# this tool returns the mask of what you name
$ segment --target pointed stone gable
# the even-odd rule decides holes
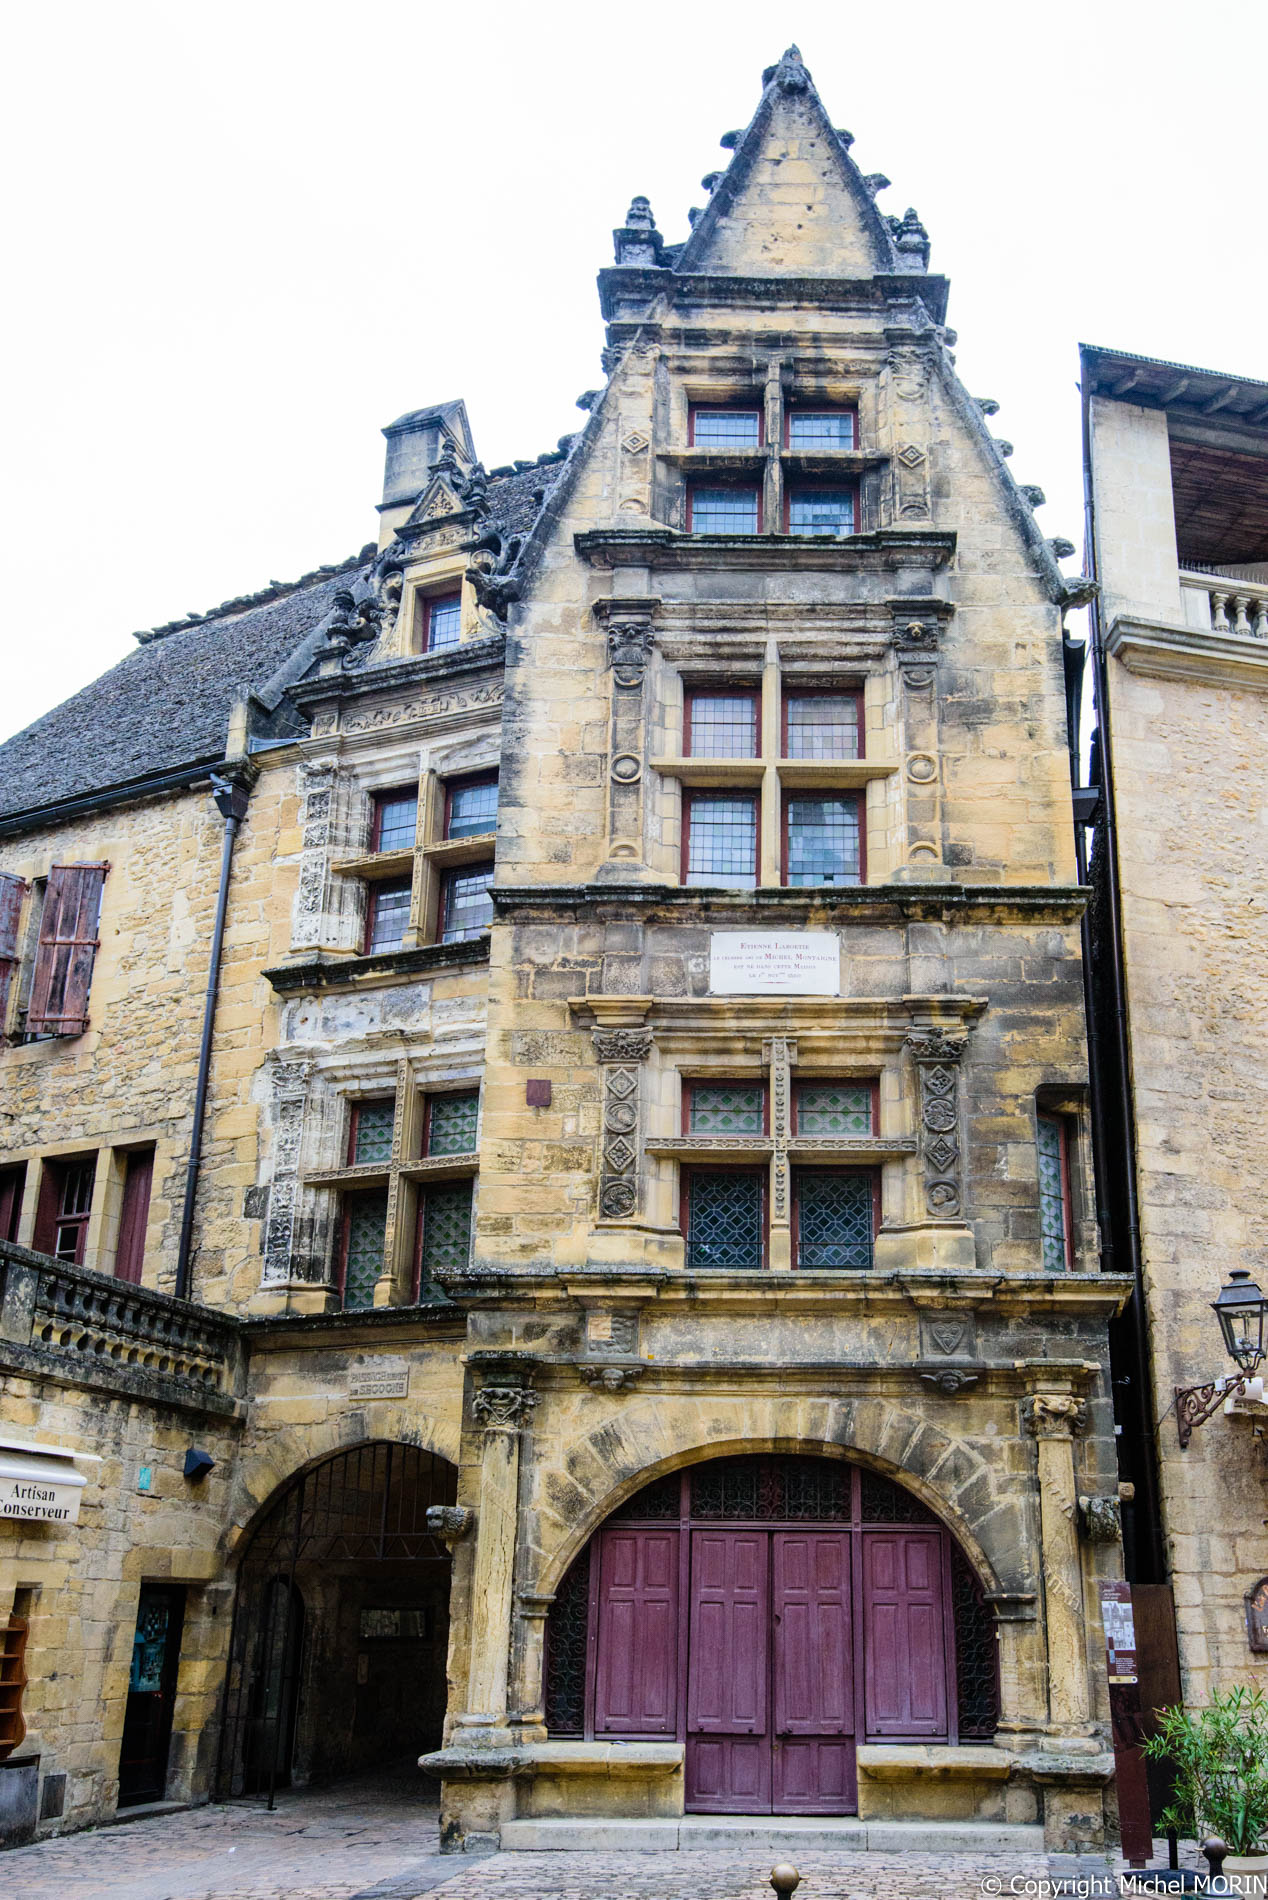
[[[852,277],[892,272],[898,267],[890,237],[867,184],[849,156],[845,137],[835,131],[795,46],[768,73],[760,105],[676,264],[679,272]]]

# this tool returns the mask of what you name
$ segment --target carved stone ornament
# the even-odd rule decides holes
[[[584,1364],[578,1367],[581,1378],[587,1385],[613,1393],[632,1387],[642,1375],[644,1369],[642,1365],[630,1366]]]
[[[470,1532],[475,1522],[475,1513],[470,1508],[456,1505],[427,1507],[426,1516],[427,1530],[439,1539],[450,1549]]]
[[[608,631],[609,656],[615,684],[623,689],[640,689],[643,684],[648,658],[654,643],[654,634],[644,622],[623,622],[610,624]]]
[[[894,627],[893,644],[901,653],[932,654],[938,650],[939,630],[936,621],[913,619]]]
[[[593,1041],[600,1063],[638,1062],[645,1059],[652,1047],[653,1031],[646,1029],[597,1030],[593,1032]]]
[[[1121,1507],[1117,1497],[1079,1495],[1078,1502],[1080,1535],[1089,1543],[1117,1543],[1121,1537]]]
[[[928,1337],[939,1352],[950,1356],[961,1350],[967,1339],[969,1328],[967,1320],[956,1317],[932,1320],[928,1327]]]
[[[1086,1429],[1088,1421],[1086,1402],[1073,1394],[1059,1393],[1055,1394],[1032,1394],[1023,1401],[1021,1410],[1024,1426],[1029,1433],[1037,1437],[1062,1437],[1081,1433]]]
[[[538,1402],[538,1395],[525,1385],[489,1384],[476,1392],[472,1401],[472,1410],[477,1421],[489,1427],[519,1427],[530,1423],[533,1411]]]
[[[1249,1646],[1252,1652],[1258,1654],[1268,1654],[1268,1576],[1264,1576],[1245,1594],[1246,1621]]]
[[[966,1045],[966,1037],[949,1033],[940,1027],[936,1026],[930,1029],[910,1033],[906,1039],[906,1045],[917,1061],[937,1060],[955,1062],[959,1060]]]
[[[922,1381],[947,1396],[954,1396],[978,1383],[979,1374],[961,1369],[948,1368],[936,1371],[922,1371],[920,1375]]]

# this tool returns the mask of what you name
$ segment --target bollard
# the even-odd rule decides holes
[[[791,1895],[800,1883],[800,1876],[796,1868],[789,1863],[779,1863],[771,1869],[769,1885],[780,1895]]]

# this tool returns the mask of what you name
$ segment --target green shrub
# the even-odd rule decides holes
[[[1211,1835],[1220,1837],[1233,1855],[1251,1855],[1268,1849],[1268,1694],[1242,1685],[1213,1695],[1209,1707],[1192,1712],[1176,1707],[1158,1712],[1158,1733],[1144,1744],[1149,1758],[1169,1760],[1175,1772],[1175,1800],[1159,1819],[1162,1829],[1175,1828],[1183,1837],[1199,1839]]]

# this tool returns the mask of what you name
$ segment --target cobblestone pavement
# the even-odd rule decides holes
[[[438,1854],[437,1810],[420,1800],[418,1782],[386,1784],[377,1780],[309,1793],[281,1795],[274,1814],[249,1801],[204,1808],[66,1836],[0,1855],[0,1895],[5,1900],[409,1900],[433,1892],[438,1900],[770,1900],[769,1854],[700,1852],[631,1854],[509,1852],[475,1860]],[[1041,1857],[808,1853],[794,1857],[803,1879],[796,1900],[977,1900],[1000,1892],[1005,1900],[1045,1900],[1031,1883],[1075,1869]],[[1079,1873],[1104,1873],[1105,1862],[1081,1862]]]

